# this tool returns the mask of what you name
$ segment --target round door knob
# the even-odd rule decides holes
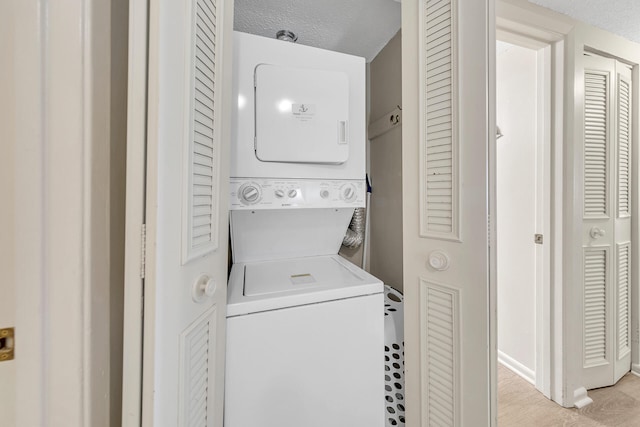
[[[194,284],[192,294],[194,302],[202,302],[208,298],[210,298],[214,296],[217,288],[217,284],[212,278],[207,275],[201,275]]]
[[[590,231],[590,235],[593,239],[597,239],[601,237],[605,236],[606,232],[602,229],[598,227],[592,227]]]
[[[429,266],[433,269],[437,271],[443,271],[447,270],[450,266],[450,259],[447,254],[442,251],[434,251],[429,254],[428,261]]]

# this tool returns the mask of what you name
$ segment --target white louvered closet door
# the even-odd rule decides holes
[[[583,267],[582,271],[583,295],[583,379],[587,389],[613,385],[631,368],[630,330],[631,308],[631,209],[631,70],[615,60],[588,54],[584,56],[583,163]]]
[[[491,424],[489,321],[488,182],[489,140],[495,137],[495,126],[491,126],[493,107],[492,71],[485,54],[495,48],[495,41],[491,40],[493,0],[403,0],[403,215],[404,231],[403,236],[405,308],[405,353],[407,426],[487,426]],[[419,82],[419,91],[410,82]]]
[[[230,87],[232,0],[150,0],[149,5],[149,37],[146,215],[146,259],[144,291],[144,325],[142,425],[158,427],[223,427],[223,413],[226,300],[228,249],[228,179]]]

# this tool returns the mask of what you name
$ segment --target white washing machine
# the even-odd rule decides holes
[[[382,426],[384,421],[383,388],[383,361],[381,333],[384,329],[381,311],[383,304],[380,281],[336,255],[274,261],[236,264],[230,277],[227,328],[227,363],[225,421],[227,427],[252,426],[275,427],[321,427],[332,426],[359,427]]]
[[[245,34],[235,33],[234,46],[235,92],[239,106],[234,116],[230,192],[230,209],[233,264],[228,286],[225,427],[382,427],[384,423],[384,301],[382,282],[337,254],[354,210],[365,204],[364,59]]]

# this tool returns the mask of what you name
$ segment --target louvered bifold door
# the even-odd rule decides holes
[[[486,54],[494,49],[492,16],[494,0],[402,0],[403,27],[402,66],[403,82],[403,110],[409,113],[403,117],[403,233],[405,314],[405,367],[414,374],[406,376],[406,424],[413,426],[485,427],[491,424],[491,372],[489,346],[489,305],[488,205],[490,141],[496,135],[493,120],[493,70],[486,59]],[[419,87],[412,86],[410,82],[419,82]]]
[[[588,389],[613,385],[630,368],[629,331],[630,311],[631,210],[631,172],[630,79],[619,73],[615,60],[585,53],[584,80],[582,154],[583,235],[582,246],[582,354],[584,386]]]
[[[630,370],[631,360],[631,264],[632,257],[631,248],[631,221],[632,215],[631,208],[632,186],[631,178],[632,170],[631,152],[632,130],[632,80],[631,69],[620,62],[616,62],[615,89],[615,106],[614,137],[616,152],[616,167],[617,173],[615,197],[617,209],[615,223],[616,264],[614,273],[615,277],[615,293],[613,303],[615,307],[614,329],[613,333],[614,361],[614,383]]]
[[[226,316],[226,288],[228,260],[228,223],[229,131],[231,51],[229,41],[232,35],[233,0],[149,0],[148,140],[147,145],[146,266],[144,305],[143,425],[163,427],[223,427],[224,372]]]

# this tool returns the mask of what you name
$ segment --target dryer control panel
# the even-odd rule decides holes
[[[316,180],[241,178],[230,178],[230,210],[313,208],[324,208],[365,207],[365,180]]]

